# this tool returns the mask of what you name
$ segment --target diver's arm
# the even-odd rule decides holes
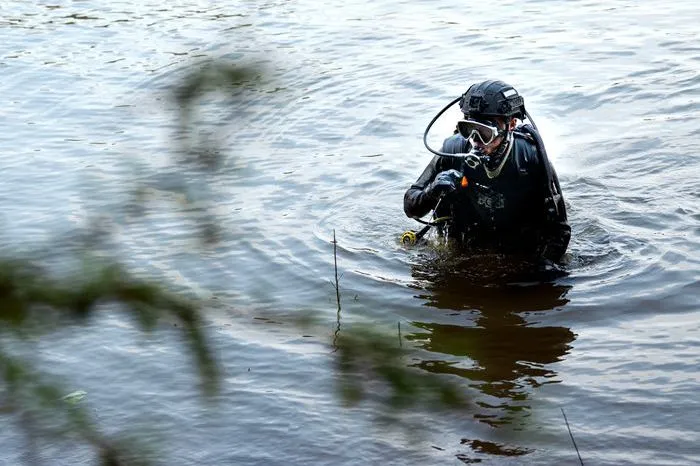
[[[444,192],[445,187],[449,191],[449,185],[462,178],[460,173],[458,177],[454,169],[461,169],[461,160],[454,158],[435,156],[418,179],[406,192],[404,198],[404,210],[407,216],[414,218],[420,218],[436,207],[440,192]],[[467,140],[456,133],[443,141],[441,152],[452,154],[468,152],[469,145]],[[441,173],[445,170],[449,173]]]
[[[416,182],[411,185],[404,195],[404,211],[408,217],[419,218],[427,214],[430,210],[434,209],[437,203],[437,199],[425,190],[435,178],[438,172],[438,168],[439,156],[435,156],[428,165]]]

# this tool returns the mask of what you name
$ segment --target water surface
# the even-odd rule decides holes
[[[346,2],[328,7],[311,1],[231,2],[224,6],[206,1],[132,2],[8,2],[0,22],[0,88],[4,94],[0,196],[5,252],[68,237],[97,213],[112,220],[122,256],[136,270],[166,279],[173,287],[209,299],[210,332],[226,373],[218,408],[211,410],[196,397],[196,376],[171,329],[143,338],[128,319],[110,311],[87,331],[62,334],[38,342],[40,360],[88,393],[87,402],[109,432],[138,430],[147,439],[157,439],[166,464],[576,464],[577,459],[560,411],[564,407],[585,464],[697,464],[700,460],[699,400],[700,192],[698,188],[700,53],[695,2],[603,2],[527,1],[465,6],[451,2]],[[542,133],[562,184],[573,231],[566,276],[544,281],[516,276],[485,259],[445,257],[431,250],[401,248],[397,236],[416,225],[402,213],[402,195],[431,158],[419,140],[429,119],[473,81],[501,78],[518,88]],[[472,413],[421,413],[420,439],[373,425],[373,406],[343,409],[335,396],[329,339],[337,328],[331,238],[336,230],[343,306],[341,327],[365,321],[391,333],[400,321],[404,342],[416,346],[415,367],[460,381],[476,402]],[[168,190],[201,175],[168,162],[178,136],[177,113],[166,92],[192,65],[212,57],[259,65],[267,71],[257,89],[244,91],[236,107],[204,104],[199,115],[203,136],[222,144],[226,158],[221,172],[196,194],[213,201],[224,236],[215,249],[201,254],[192,246],[198,218],[175,213]],[[157,199],[148,218],[130,222],[120,211],[131,189],[146,182]],[[318,312],[329,330],[307,337],[283,318],[304,309]],[[23,439],[5,428],[0,435],[0,464],[16,464],[22,457]],[[85,464],[90,452],[55,445],[43,451],[50,464]],[[434,142],[450,133],[452,121],[440,121]]]

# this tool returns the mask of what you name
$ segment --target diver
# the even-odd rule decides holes
[[[568,246],[571,233],[557,175],[547,156],[543,142],[530,115],[526,112],[522,96],[511,86],[501,81],[491,80],[474,84],[459,98],[454,100],[435,117],[426,130],[424,141],[428,149],[436,154],[417,180],[404,194],[404,210],[406,215],[419,220],[433,209],[433,221],[427,224],[437,226],[439,234],[446,238],[453,239],[471,250],[483,250],[557,262],[561,260]],[[465,118],[457,122],[455,133],[444,141],[441,151],[434,151],[428,146],[426,138],[431,126],[443,112],[457,101]],[[526,117],[530,123],[523,123]]]

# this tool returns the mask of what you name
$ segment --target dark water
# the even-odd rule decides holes
[[[228,5],[183,0],[172,2],[10,2],[1,7],[0,52],[3,129],[0,133],[3,183],[0,187],[4,248],[9,252],[69,234],[98,212],[113,220],[120,251],[133,268],[168,280],[173,286],[210,300],[211,335],[226,373],[219,405],[212,411],[197,398],[195,373],[168,330],[144,338],[122,315],[109,313],[87,331],[59,335],[37,342],[39,359],[88,393],[86,401],[109,432],[135,432],[156,443],[168,464],[578,464],[561,412],[564,407],[585,464],[698,464],[700,369],[700,254],[699,125],[700,51],[696,2],[601,2],[529,1],[465,6],[456,2],[348,2],[328,7],[316,2],[235,2]],[[425,125],[438,110],[473,81],[498,77],[518,87],[541,131],[561,180],[573,231],[566,276],[542,282],[488,258],[459,258],[430,250],[401,248],[397,236],[416,225],[402,214],[402,194],[431,158],[419,142]],[[341,329],[364,321],[392,333],[400,321],[405,343],[417,346],[415,367],[449,375],[469,386],[475,402],[474,413],[423,413],[417,438],[373,425],[373,407],[342,408],[335,396],[328,340],[336,329],[332,244],[333,229],[338,237],[343,307]],[[201,254],[191,245],[197,219],[174,213],[168,188],[195,180],[196,171],[182,171],[167,161],[177,130],[176,114],[165,93],[194,61],[220,57],[264,66],[268,72],[257,90],[244,91],[242,103],[233,109],[207,104],[200,115],[203,131],[227,148],[223,171],[196,195],[213,200],[225,236],[215,250]],[[117,209],[140,182],[152,185],[153,213],[143,221],[128,223]],[[329,330],[308,337],[285,321],[301,309],[320,312]],[[20,436],[0,429],[0,464],[17,464],[25,446]],[[51,464],[87,464],[90,452],[53,445],[44,452]],[[452,129],[447,118],[436,130],[436,141]]]

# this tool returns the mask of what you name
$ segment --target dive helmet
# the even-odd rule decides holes
[[[524,100],[513,87],[499,80],[489,80],[474,84],[462,95],[459,105],[466,118],[493,117],[503,117],[508,118],[515,117],[520,119],[524,118],[526,113],[524,105]]]

